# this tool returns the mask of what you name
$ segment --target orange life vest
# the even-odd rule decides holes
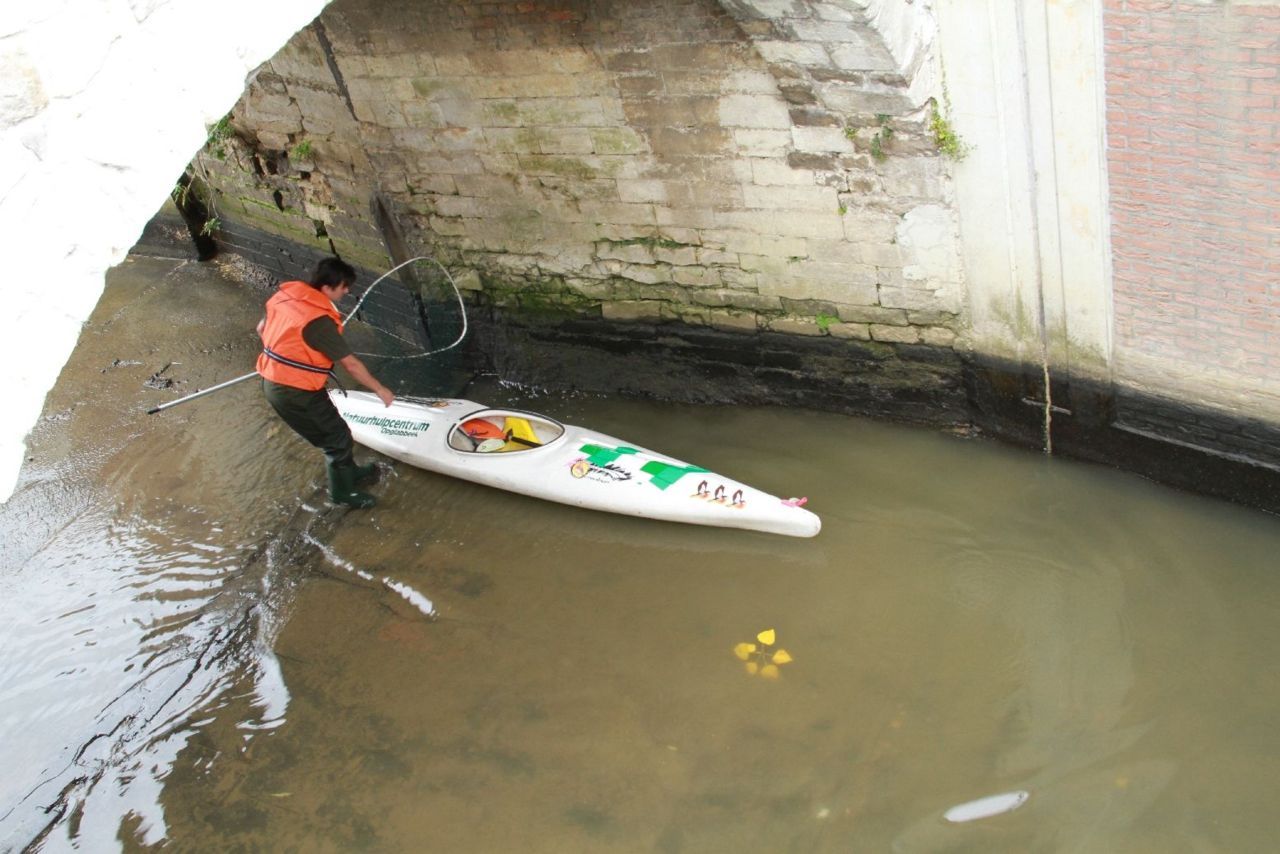
[[[333,361],[319,351],[308,346],[302,336],[303,327],[317,318],[327,316],[334,320],[341,334],[342,317],[333,304],[321,291],[300,280],[281,283],[279,290],[266,302],[266,319],[262,334],[264,349],[257,362],[257,372],[266,379],[278,384],[310,391],[322,390],[332,373]]]

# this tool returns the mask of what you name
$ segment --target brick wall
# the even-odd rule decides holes
[[[1150,387],[1153,373],[1169,373],[1189,393],[1245,416],[1280,399],[1280,130],[1280,5],[1242,2],[1170,2],[1166,0],[1107,0],[1105,11],[1107,122],[1113,247],[1116,377],[1122,386]],[[1158,432],[1202,433],[1206,444],[1213,429],[1149,423]],[[1126,420],[1122,393],[1120,420]]]

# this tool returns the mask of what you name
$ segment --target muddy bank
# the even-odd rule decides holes
[[[300,526],[321,539],[342,514],[323,512],[319,463],[312,450],[280,428],[252,382],[153,417],[146,409],[250,370],[258,345],[254,329],[264,294],[217,265],[134,255],[108,275],[107,287],[29,438],[29,450],[15,494],[0,510],[0,737],[9,770],[0,786],[0,851],[73,830],[85,841],[114,839],[123,812],[155,826],[158,780],[190,734],[175,735],[172,723],[237,694],[251,699],[243,720],[271,720],[286,699],[268,645],[290,602],[291,575],[274,569],[296,563],[281,532]]]
[[[108,490],[128,511],[146,514],[194,505],[261,530],[263,522],[293,510],[287,501],[310,483],[300,465],[296,476],[252,464],[255,455],[276,429],[252,382],[157,416],[146,416],[146,409],[249,371],[260,345],[254,332],[265,294],[232,278],[219,267],[177,259],[134,256],[108,274],[108,285],[29,438],[27,456],[14,496],[4,508],[6,521],[25,520],[2,545],[6,565],[18,565],[72,514]]]

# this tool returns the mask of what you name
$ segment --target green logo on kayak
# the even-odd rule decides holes
[[[377,427],[382,434],[387,435],[410,437],[415,437],[430,428],[430,422],[386,418],[377,416],[347,415],[347,420],[354,424]]]
[[[687,474],[708,473],[707,469],[695,466],[680,466],[658,460],[650,460],[641,467],[640,471],[651,476],[651,483],[661,490],[666,490]],[[638,454],[637,449],[624,446],[609,448],[592,444],[587,444],[580,447],[580,451],[587,455],[587,462],[595,466],[604,467],[624,456]]]

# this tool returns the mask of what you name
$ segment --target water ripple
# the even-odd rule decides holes
[[[284,719],[290,697],[269,644],[276,626],[264,566],[247,574],[243,549],[228,541],[194,540],[155,523],[113,518],[104,510],[90,509],[49,538],[21,569],[22,580],[0,604],[0,645],[12,652],[0,661],[0,742],[13,746],[7,764],[26,773],[8,774],[0,786],[0,849],[49,837],[64,820],[74,816],[62,841],[115,839],[122,814],[137,816],[139,838],[151,844],[164,838],[164,821],[159,796],[167,769],[202,723],[234,698],[247,698],[255,711],[241,725],[250,734],[278,727]]]

